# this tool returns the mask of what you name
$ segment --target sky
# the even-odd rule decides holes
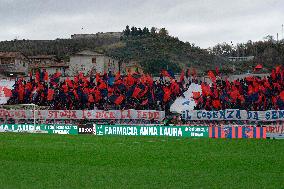
[[[224,42],[236,44],[250,40],[254,41],[261,40],[268,35],[272,35],[276,38],[278,32],[280,40],[282,37],[282,24],[284,24],[284,0],[0,0],[0,41],[18,39],[29,39],[34,40],[64,38],[70,38],[71,35],[76,33],[91,33],[117,31],[122,31],[126,25],[140,27],[149,27],[166,28],[171,36],[174,36],[185,42],[187,41],[203,48],[207,48]]]

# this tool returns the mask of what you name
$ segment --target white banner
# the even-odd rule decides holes
[[[283,120],[284,122],[284,110],[278,110],[258,111],[250,111],[234,109],[227,109],[225,110],[216,111],[196,110],[187,110],[182,112],[182,118],[186,120],[241,120],[260,121],[272,121]]]
[[[34,117],[37,119],[127,119],[156,120],[163,120],[165,116],[165,111],[147,110],[111,110],[107,111],[99,110],[36,110],[34,115],[34,110],[8,110],[0,109],[0,118],[5,119],[34,119]]]
[[[13,85],[15,84],[15,81],[4,80],[0,80],[0,104],[6,104],[9,99],[11,94],[11,90],[13,89]]]
[[[189,87],[187,91],[183,93],[183,96],[185,97],[178,97],[171,106],[170,109],[171,112],[178,113],[182,113],[182,111],[189,110],[193,110],[196,105],[196,103],[194,99],[193,98],[193,93],[199,93],[200,95],[202,94],[201,85],[193,83],[189,86]]]

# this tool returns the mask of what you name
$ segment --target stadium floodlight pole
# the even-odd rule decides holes
[[[283,29],[284,25],[282,23],[282,41],[284,39],[283,36]]]

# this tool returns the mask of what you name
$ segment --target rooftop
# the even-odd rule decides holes
[[[34,56],[29,56],[30,59],[56,59],[56,56],[54,55],[38,55]]]
[[[101,53],[89,50],[85,50],[75,53],[75,55],[80,55],[95,56],[103,56],[103,54],[101,54]]]
[[[41,64],[33,64],[29,66],[34,69],[39,68],[44,68],[59,67],[69,67],[69,64],[65,62],[58,62],[60,63],[52,64],[43,64],[45,65]]]
[[[21,57],[25,57],[26,59],[26,57],[23,53],[19,52],[0,52],[0,58],[12,58]]]

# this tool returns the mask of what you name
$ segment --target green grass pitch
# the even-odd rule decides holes
[[[46,188],[142,188],[278,188],[284,188],[284,141],[243,139],[244,140],[204,139],[149,137],[95,136],[85,135],[76,136],[64,135],[0,133],[0,188]]]

